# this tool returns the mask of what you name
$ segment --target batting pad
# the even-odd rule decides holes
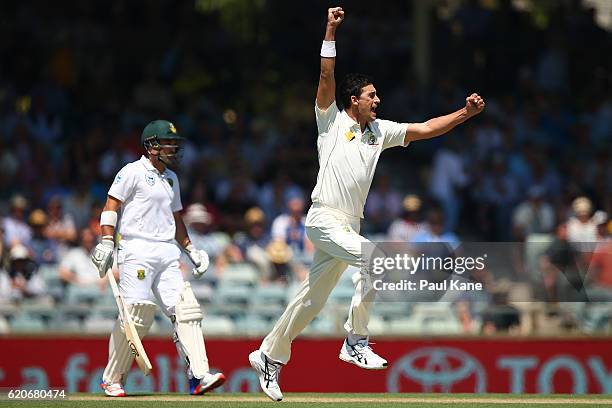
[[[122,324],[118,318],[115,324],[109,343],[109,360],[103,374],[103,381],[107,383],[122,383],[128,371],[132,364],[134,357],[124,334]],[[156,305],[152,304],[137,303],[126,305],[134,322],[138,336],[142,339],[148,332],[154,320]]]
[[[203,315],[198,302],[193,292],[189,283],[185,282],[182,292],[175,307],[175,320],[174,324],[175,330],[174,340],[179,353],[185,360],[192,376],[201,379],[209,370],[209,366],[201,326],[201,322]]]

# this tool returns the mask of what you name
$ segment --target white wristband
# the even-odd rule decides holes
[[[322,44],[321,50],[321,54],[319,54],[323,57],[330,58],[335,58],[336,54],[335,41],[326,41],[324,40]]]
[[[103,211],[101,214],[100,221],[100,225],[106,225],[114,227],[116,227],[117,221],[118,216],[116,211]]]

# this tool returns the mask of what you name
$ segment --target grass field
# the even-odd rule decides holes
[[[336,394],[289,393],[281,403],[275,403],[262,394],[215,394],[198,397],[179,394],[136,394],[125,398],[111,399],[99,394],[72,394],[65,400],[24,401],[10,400],[0,400],[0,406],[21,407],[39,407],[48,406],[54,408],[70,407],[97,408],[119,407],[142,408],[171,408],[194,407],[198,404],[203,404],[207,407],[221,408],[238,407],[251,408],[277,404],[281,407],[317,407],[352,408],[381,407],[390,408],[394,407],[421,408],[447,407],[460,408],[492,406],[496,408],[530,406],[542,408],[560,408],[574,406],[578,408],[595,407],[612,407],[612,395],[524,395],[490,394],[482,395],[472,394]]]

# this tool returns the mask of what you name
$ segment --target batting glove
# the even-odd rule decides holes
[[[114,243],[112,240],[104,239],[96,246],[91,256],[91,260],[98,270],[100,278],[106,277],[107,270],[112,267],[113,261]]]
[[[185,249],[188,256],[195,266],[192,272],[194,277],[197,279],[201,278],[208,268],[210,263],[208,254],[203,250],[196,249],[193,245],[189,244]]]

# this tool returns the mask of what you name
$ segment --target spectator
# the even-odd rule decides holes
[[[588,294],[591,301],[603,301],[608,302],[612,301],[612,241],[610,238],[610,233],[612,229],[612,221],[600,224],[600,242],[597,246],[591,258],[588,272],[589,286]]]
[[[275,282],[285,284],[291,279],[293,274],[292,269],[292,265],[293,253],[290,247],[283,241],[277,240],[269,243],[266,248],[266,253],[271,263],[271,267],[266,269],[262,275],[263,281],[268,283]]]
[[[602,215],[600,220],[599,220],[597,232],[597,243],[603,243],[607,242],[611,240],[612,228],[612,222],[606,214],[600,213]]]
[[[101,236],[100,218],[103,207],[102,203],[98,201],[94,201],[91,207],[90,214],[86,227],[92,230],[96,236]]]
[[[236,232],[240,225],[240,215],[253,206],[256,201],[258,193],[257,187],[247,174],[241,172],[245,169],[234,168],[230,178],[219,183],[217,190],[217,201],[224,211],[226,216],[223,220],[223,224],[231,233]]]
[[[75,228],[80,229],[86,227],[89,219],[93,202],[93,198],[89,192],[87,183],[91,181],[89,178],[82,178],[79,182],[74,190],[64,201],[65,212],[71,215],[74,219]]]
[[[266,219],[262,210],[258,207],[252,207],[245,212],[244,219],[244,223],[246,227],[246,233],[237,234],[235,240],[243,251],[245,253],[248,247],[253,245],[264,248],[270,240],[270,238],[265,227],[266,223]]]
[[[467,334],[471,334],[475,332],[476,321],[473,317],[469,301],[461,300],[455,303],[455,312],[460,323],[461,327],[462,333]]]
[[[112,179],[113,175],[117,173],[124,165],[137,159],[137,156],[126,146],[128,137],[120,137],[111,145],[111,149],[105,151],[103,155],[101,155],[97,164],[99,173],[104,179]]]
[[[454,257],[461,242],[453,232],[445,231],[445,223],[444,214],[439,208],[433,208],[428,213],[425,227],[414,235],[411,242],[412,249],[417,256],[421,255],[427,258],[438,258],[443,259],[447,257]],[[430,282],[440,282],[447,279],[454,272],[443,270],[438,270],[428,273],[428,278]],[[425,300],[433,301],[438,299],[434,291],[423,294],[427,296]],[[411,278],[415,278],[419,274],[414,274]]]
[[[25,245],[17,244],[11,248],[10,253],[9,275],[11,282],[11,299],[19,301],[28,298],[43,298],[46,292],[46,288],[43,279],[37,273],[37,266],[32,260],[29,252]]]
[[[492,291],[492,296],[493,304],[485,308],[482,313],[482,320],[481,333],[487,335],[492,335],[498,333],[503,333],[518,334],[521,322],[520,310],[508,303],[508,296],[510,288],[508,282],[500,281]]]
[[[390,241],[411,242],[416,234],[423,230],[424,226],[420,219],[420,212],[422,204],[421,200],[418,196],[411,194],[405,196],[402,202],[402,209],[403,207],[402,217],[393,221],[388,231],[388,237]]]
[[[183,218],[187,227],[189,235],[194,246],[206,250],[211,259],[213,263],[217,256],[222,253],[225,248],[231,241],[229,236],[222,232],[211,231],[212,217],[203,204],[196,203],[190,205],[187,209]]]
[[[4,219],[3,225],[5,242],[10,248],[18,244],[29,245],[32,237],[32,231],[30,226],[25,221],[25,212],[28,206],[28,201],[21,195],[16,195],[11,198],[10,215]]]
[[[514,209],[512,226],[514,238],[519,241],[524,241],[526,237],[532,234],[544,234],[552,232],[555,224],[555,215],[553,207],[548,202],[544,201],[545,193],[542,187],[535,185],[529,188],[528,195],[528,199],[520,204]]]
[[[530,184],[536,184],[542,186],[545,190],[547,195],[547,199],[553,201],[557,199],[561,192],[561,178],[557,169],[552,165],[552,161],[547,158],[546,154],[541,152],[533,155],[531,164],[532,172],[532,176]]]
[[[287,173],[283,171],[279,171],[273,180],[264,184],[259,194],[258,203],[266,215],[267,219],[273,220],[285,210],[286,203],[293,198],[304,196],[302,191],[290,178]]]
[[[607,217],[604,212],[597,212],[591,216],[592,212],[592,205],[590,200],[586,197],[577,197],[572,203],[572,209],[574,214],[567,220],[567,233],[569,242],[576,243],[578,247],[584,250],[593,249],[593,245],[597,242],[598,234],[598,224],[600,224],[602,219]]]
[[[256,265],[264,276],[271,276],[270,267],[270,262],[266,253],[265,248],[271,240],[265,228],[265,216],[262,210],[258,207],[253,207],[246,211],[244,218],[246,226],[246,233],[237,233],[233,243],[240,249],[243,259]]]
[[[299,197],[291,198],[287,203],[287,212],[279,215],[272,223],[271,231],[272,239],[286,243],[296,256],[301,260],[304,256],[311,255],[314,251],[314,247],[307,237],[305,231],[305,219],[304,210],[305,204],[303,199]]]
[[[452,231],[445,231],[444,213],[438,209],[431,209],[428,214],[426,223],[424,228],[413,236],[411,242],[416,243],[431,243],[436,242],[447,243],[451,245],[451,247],[456,248],[460,243],[458,237]]]
[[[476,153],[479,160],[485,160],[493,152],[501,149],[503,144],[503,135],[501,127],[495,123],[494,118],[490,116],[485,116],[482,121],[474,125],[474,138]]]
[[[447,142],[447,146],[438,150],[433,161],[432,174],[429,183],[429,191],[434,198],[438,200],[444,211],[444,215],[446,220],[444,228],[449,231],[454,230],[457,224],[461,205],[457,191],[465,186],[468,182],[468,177],[464,169],[464,164],[462,159],[450,142]]]
[[[509,239],[510,229],[512,214],[512,208],[518,198],[518,185],[515,179],[507,169],[506,163],[506,159],[501,152],[497,152],[491,156],[491,167],[489,172],[485,175],[479,188],[476,194],[478,201],[482,203],[481,213],[483,224],[487,223],[488,227],[484,232],[489,234],[485,238],[491,240],[500,239],[506,241]]]
[[[585,301],[584,284],[586,278],[581,271],[586,271],[586,259],[584,255],[575,244],[569,240],[567,224],[563,223],[557,226],[556,235],[555,239],[540,259],[540,270],[542,274],[541,278],[537,279],[537,284],[542,286],[535,287],[541,291],[539,295],[544,297],[545,301],[554,302],[564,301],[567,302]]]
[[[37,265],[50,264],[56,264],[58,261],[59,251],[57,242],[48,238],[45,234],[45,230],[47,226],[48,220],[47,216],[44,211],[40,209],[35,209],[30,215],[29,220],[29,224],[32,228],[33,234],[30,245],[33,255],[33,260]]]
[[[377,233],[384,232],[388,229],[391,222],[401,214],[402,208],[402,198],[400,193],[391,187],[390,177],[386,174],[381,174],[377,179],[374,187],[368,196],[365,208],[366,221],[369,227],[368,230],[369,233]]]
[[[77,232],[73,217],[69,214],[63,212],[63,208],[62,201],[60,196],[53,196],[49,201],[47,206],[48,214],[48,224],[46,230],[46,234],[49,239],[56,240],[60,245],[65,246],[70,242],[77,240]]]
[[[93,287],[98,289],[102,295],[107,289],[106,278],[100,280],[98,271],[91,261],[91,253],[97,242],[97,237],[90,228],[85,228],[79,231],[79,241],[78,245],[68,250],[63,257],[59,266],[59,276],[61,280],[67,284],[85,287]]]

